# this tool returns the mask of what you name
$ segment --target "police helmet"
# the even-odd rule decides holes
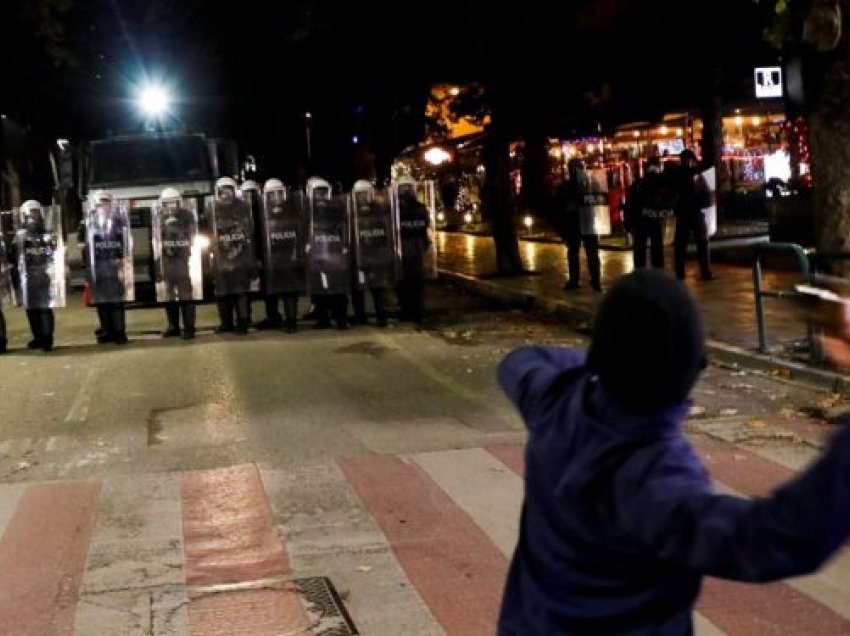
[[[282,181],[278,179],[274,178],[269,178],[265,183],[262,191],[266,194],[276,191],[283,191],[285,187]]]
[[[314,192],[319,191],[324,191],[326,198],[330,198],[332,190],[331,186],[329,182],[319,177],[311,177],[307,182],[307,192],[308,198],[312,198]]]
[[[235,196],[237,190],[237,186],[236,182],[233,178],[227,177],[221,177],[216,181],[215,186],[215,194],[217,198],[221,198],[221,195],[224,188],[230,188],[234,196]]]
[[[244,192],[250,191],[254,191],[259,192],[261,188],[259,184],[252,180],[246,180],[242,183],[241,190]]]
[[[182,197],[180,193],[177,189],[169,187],[163,190],[160,196],[160,200],[162,204],[173,203],[179,203]]]
[[[92,203],[96,205],[102,203],[112,203],[113,197],[111,193],[105,190],[97,190],[91,195],[91,199]]]
[[[38,201],[34,200],[28,200],[22,204],[20,208],[20,217],[22,221],[25,221],[33,216],[34,212],[37,210],[41,213],[41,205]]]

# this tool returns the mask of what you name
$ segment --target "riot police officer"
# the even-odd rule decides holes
[[[305,202],[302,192],[288,194],[284,185],[279,179],[268,179],[264,185],[263,192],[262,236],[264,269],[263,289],[265,297],[266,318],[258,325],[259,329],[285,328],[290,334],[297,330],[298,297],[306,292],[305,246],[306,242],[304,219]],[[278,301],[282,301],[284,314],[282,319],[278,306]]]
[[[310,232],[308,250],[308,283],[314,303],[318,328],[330,328],[332,316],[338,329],[348,329],[348,294],[351,284],[350,256],[348,251],[349,241],[349,225],[346,205],[333,198],[330,184],[323,179],[313,178],[308,182],[307,196],[310,213]]]
[[[3,312],[3,304],[4,296],[9,296],[11,282],[10,279],[11,270],[8,266],[11,264],[5,242],[5,238],[0,232],[0,286],[3,286],[0,290],[0,354],[7,352],[7,345],[6,324]]]
[[[667,176],[663,174],[660,158],[656,156],[647,159],[644,176],[638,179],[630,186],[624,208],[624,225],[633,236],[633,262],[635,270],[646,266],[647,241],[650,245],[651,267],[660,269],[664,269],[664,251],[663,240],[665,224],[673,215],[675,200],[675,191]]]
[[[382,328],[388,325],[386,305],[386,292],[395,285],[397,278],[397,248],[391,209],[388,205],[380,205],[376,199],[374,186],[367,180],[357,180],[351,191],[353,236],[355,242],[354,277],[352,289],[352,301],[355,319],[360,324],[366,324],[365,301],[365,291],[369,289],[373,302],[377,326]]]
[[[132,293],[133,278],[128,272],[132,257],[128,220],[125,213],[114,202],[111,193],[101,190],[92,195],[92,205],[94,209],[90,210],[86,222],[86,238],[84,251],[87,256],[87,270],[92,292],[93,303],[97,306],[103,332],[97,338],[98,343],[114,343],[122,346],[127,343],[125,311],[124,303]]]
[[[198,225],[196,216],[185,207],[180,193],[175,188],[165,188],[161,194],[159,208],[156,212],[155,240],[159,243],[156,279],[158,300],[166,303],[166,311],[168,327],[163,336],[167,338],[181,336],[185,339],[193,339],[195,335],[196,309],[194,303],[193,283],[191,273],[192,250],[197,234]],[[181,313],[183,321],[182,332],[180,325]]]
[[[399,320],[421,323],[424,318],[425,255],[431,244],[428,232],[430,217],[427,207],[416,198],[416,180],[411,177],[402,177],[395,185],[397,210],[400,232],[401,254],[401,278],[396,287],[396,293],[399,305]]]
[[[599,254],[599,236],[589,228],[583,227],[582,218],[587,212],[588,205],[586,198],[592,196],[590,192],[590,181],[584,161],[575,157],[568,162],[569,179],[562,185],[561,200],[564,210],[564,221],[563,234],[567,245],[568,279],[564,287],[565,290],[578,289],[580,282],[580,259],[579,250],[583,243],[591,286],[594,291],[601,292],[601,264]]]
[[[21,228],[16,235],[15,248],[21,295],[21,303],[24,307],[33,338],[28,344],[28,348],[49,351],[53,350],[55,320],[52,308],[56,299],[52,297],[53,282],[50,275],[55,269],[55,261],[58,246],[56,234],[47,230],[43,208],[36,200],[28,200],[21,206],[20,213]]]
[[[233,332],[240,334],[247,334],[249,329],[248,293],[256,276],[253,247],[253,233],[250,210],[237,196],[237,184],[232,178],[222,177],[215,183],[215,199],[212,216],[214,229],[213,246],[214,259],[215,291],[218,301],[220,323],[216,333]]]

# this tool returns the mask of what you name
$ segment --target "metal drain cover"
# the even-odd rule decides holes
[[[312,577],[308,578],[290,580],[300,588],[302,597],[308,612],[316,622],[312,628],[312,633],[317,636],[353,636],[359,634],[339,595],[328,577]]]

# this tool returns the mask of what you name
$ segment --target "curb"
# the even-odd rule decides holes
[[[767,354],[763,354],[716,340],[706,340],[706,347],[712,360],[728,365],[744,367],[766,373],[788,381],[803,383],[817,388],[844,395],[850,395],[850,376],[845,375],[813,367]],[[456,284],[470,292],[506,304],[519,305],[555,315],[564,316],[572,327],[585,326],[593,319],[593,312],[573,305],[567,300],[537,297],[532,293],[508,289],[492,281],[480,279],[471,275],[440,269],[439,278]]]

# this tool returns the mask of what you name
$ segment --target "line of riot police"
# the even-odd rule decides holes
[[[246,181],[240,192],[232,178],[219,179],[205,215],[209,222],[211,271],[219,315],[218,333],[247,334],[251,325],[250,295],[263,294],[266,315],[256,328],[297,331],[299,297],[310,295],[317,327],[348,328],[348,297],[351,296],[356,322],[366,323],[366,291],[371,295],[377,327],[388,325],[387,294],[395,289],[400,319],[420,322],[424,316],[424,281],[435,269],[432,239],[433,219],[413,178],[401,178],[387,191],[375,189],[368,181],[358,181],[349,194],[334,193],[328,181],[313,176],[304,191],[286,188],[279,179],[269,179],[262,188]],[[52,350],[54,338],[54,308],[65,306],[65,260],[60,208],[27,201],[18,212],[13,240],[0,244],[0,354],[7,348],[3,307],[15,302],[25,308],[33,336],[29,348]],[[98,343],[126,344],[125,307],[135,299],[132,238],[128,201],[114,199],[109,192],[100,190],[85,202],[78,237],[86,267],[86,303],[96,308],[100,327],[95,331]],[[168,325],[163,336],[193,339],[196,333],[195,305],[203,299],[203,245],[197,200],[167,187],[151,210],[151,231],[156,300],[165,306]]]

